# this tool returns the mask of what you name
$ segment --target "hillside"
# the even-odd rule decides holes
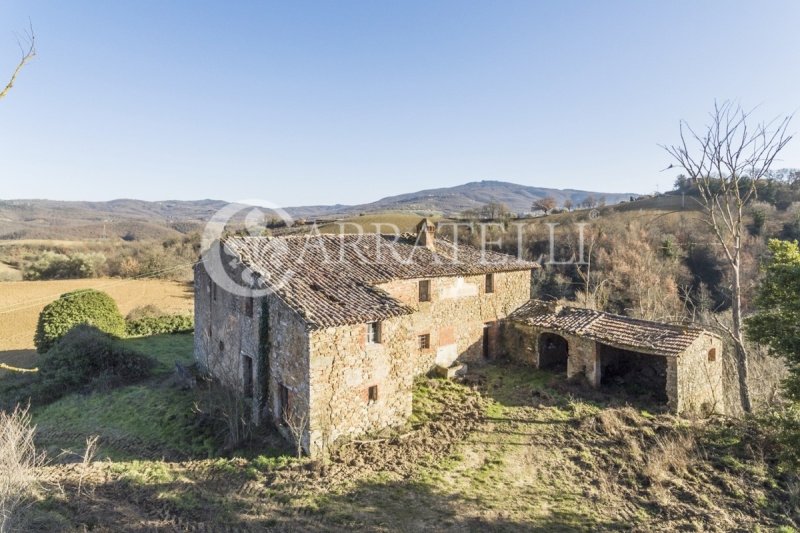
[[[377,201],[359,206],[353,206],[351,210],[371,212],[389,210],[430,211],[446,215],[454,215],[468,209],[477,208],[491,202],[502,202],[510,211],[519,213],[531,211],[532,201],[548,196],[554,197],[560,206],[567,198],[577,205],[589,196],[604,197],[609,205],[629,200],[631,196],[639,196],[632,193],[610,193],[565,189],[559,189],[529,186],[500,181],[485,180],[452,187],[432,189],[387,197]]]
[[[221,200],[163,201],[150,202],[139,200],[121,199],[104,202],[78,202],[35,200],[0,200],[0,239],[93,239],[107,237],[162,240],[199,230],[212,215],[227,203]],[[535,187],[499,181],[480,181],[452,187],[426,190],[387,197],[370,203],[354,205],[306,206],[287,207],[286,211],[294,218],[317,219],[328,219],[365,213],[392,211],[451,215],[492,202],[504,203],[512,212],[528,212],[534,199],[552,195],[561,204],[567,198],[578,204],[588,196],[605,197],[608,204],[615,204],[636,195]]]
[[[292,458],[292,451],[270,430],[258,434],[251,446],[230,457],[218,455],[209,420],[197,422],[197,408],[205,402],[202,390],[181,390],[170,376],[176,362],[191,363],[192,335],[173,335],[125,340],[128,347],[151,355],[157,362],[156,375],[145,382],[87,394],[70,394],[52,404],[34,407],[38,445],[54,454],[44,471],[44,488],[26,515],[25,531],[267,531],[617,531],[792,531],[796,523],[796,487],[775,461],[769,436],[723,419],[681,420],[646,405],[631,405],[598,391],[588,391],[553,373],[502,363],[475,368],[463,383],[421,378],[415,383],[413,413],[408,427],[396,434],[356,442],[338,449],[327,463]],[[99,446],[94,462],[82,462],[87,436],[99,435]]]

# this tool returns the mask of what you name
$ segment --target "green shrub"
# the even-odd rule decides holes
[[[149,357],[121,346],[120,341],[92,326],[82,324],[73,328],[56,342],[43,358],[39,372],[40,379],[37,400],[46,402],[54,400],[67,393],[88,386],[90,388],[107,387],[131,383],[149,376],[155,367],[155,361]]]
[[[146,305],[137,307],[131,310],[125,317],[126,321],[132,321],[147,317],[157,317],[166,314],[161,308],[153,304],[148,304]]]
[[[76,253],[70,256],[50,251],[45,251],[39,255],[31,262],[24,265],[23,270],[23,277],[27,280],[74,279],[95,277],[99,275],[106,262],[105,255],[98,253]]]
[[[144,316],[131,320],[127,320],[127,334],[130,336],[146,336],[160,334],[188,332],[193,330],[194,326],[192,315],[168,314],[157,316]]]
[[[63,294],[60,298],[49,304],[40,313],[34,340],[38,352],[42,354],[48,351],[57,340],[78,324],[89,324],[107,333],[117,336],[124,336],[126,328],[124,320],[120,313],[114,300],[108,294],[92,289],[82,289]]]

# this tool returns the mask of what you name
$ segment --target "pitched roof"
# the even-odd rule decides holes
[[[435,240],[435,251],[415,244],[413,238],[373,234],[353,235],[314,235],[275,237],[230,237],[223,242],[227,250],[253,272],[271,289],[304,318],[311,329],[369,322],[411,313],[415,311],[375,285],[398,279],[407,279],[473,275],[494,272],[528,270],[538,267],[536,263],[521,261],[509,255],[480,250],[466,245],[459,245],[440,239]]]
[[[711,334],[703,329],[691,326],[675,325],[652,321],[643,320],[577,307],[558,307],[551,303],[538,300],[531,300],[510,315],[508,319],[560,332],[584,337],[613,346],[662,356],[678,356],[690,346],[701,334]]]

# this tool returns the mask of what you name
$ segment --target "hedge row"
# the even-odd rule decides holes
[[[146,336],[160,334],[188,332],[192,331],[194,327],[193,317],[190,315],[169,314],[157,316],[147,316],[127,321],[127,336]]]

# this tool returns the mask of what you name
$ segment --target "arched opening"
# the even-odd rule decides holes
[[[538,344],[539,360],[539,368],[560,371],[566,371],[569,352],[569,348],[567,340],[557,334],[549,333],[544,333],[540,335]]]

